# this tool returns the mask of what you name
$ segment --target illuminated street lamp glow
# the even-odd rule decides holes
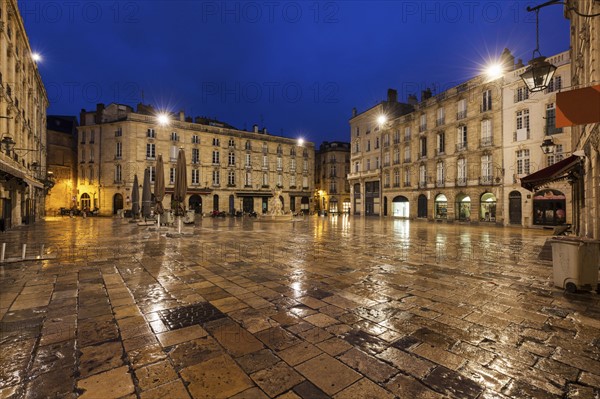
[[[503,74],[503,68],[501,64],[495,63],[487,66],[485,70],[485,74],[492,80],[500,78]]]
[[[303,146],[304,142],[304,139],[303,138],[299,138],[298,141],[298,146]]]
[[[377,119],[378,124],[380,125],[384,125],[387,121],[387,117],[384,115],[380,115]]]
[[[31,56],[34,62],[38,62],[42,60],[42,58],[41,54],[35,52],[31,54]]]
[[[170,120],[168,114],[164,113],[159,113],[157,116],[157,122],[161,125],[163,126],[168,125]]]

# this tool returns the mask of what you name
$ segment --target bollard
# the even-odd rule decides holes
[[[27,244],[23,244],[22,253],[22,260],[24,260],[25,259],[26,251]]]
[[[0,262],[4,262],[5,257],[6,243],[2,243],[2,245],[0,255]]]
[[[40,253],[39,258],[43,258],[44,256],[44,244],[41,244]]]

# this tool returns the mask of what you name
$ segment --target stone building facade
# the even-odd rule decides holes
[[[362,114],[362,120],[371,125],[365,133],[366,141],[357,134],[356,117],[351,119],[352,143],[352,176],[371,173],[376,180],[381,175],[382,186],[381,197],[372,202],[381,204],[381,213],[376,205],[373,213],[369,208],[369,196],[373,191],[366,185],[364,190],[365,214],[447,221],[479,221],[495,223],[503,220],[503,209],[499,202],[502,197],[502,152],[501,85],[497,80],[489,81],[483,76],[479,76],[434,96],[429,89],[422,91],[420,102],[413,96],[409,96],[409,104],[414,107],[414,111],[390,119],[383,110],[370,110]],[[359,208],[357,190],[364,188],[354,185],[355,210]],[[386,122],[381,125],[377,119],[380,112],[384,112]]]
[[[528,95],[518,75],[524,71],[522,63],[515,64],[514,58],[506,48],[500,58],[503,74],[493,77],[483,74],[435,95],[429,89],[422,91],[420,101],[414,95],[410,95],[403,113],[395,115],[384,109],[389,100],[351,118],[351,171],[349,175],[354,214],[377,215],[436,221],[523,225],[524,226],[561,224],[571,220],[566,199],[570,192],[569,184],[557,183],[533,195],[520,188],[520,178],[551,163],[557,162],[571,151],[569,129],[557,129],[550,119],[555,117],[554,103],[557,91],[570,83],[567,52],[550,58],[560,66],[554,86],[542,94]],[[552,156],[543,155],[540,146],[547,134],[552,136],[558,152]],[[544,217],[534,218],[543,208]],[[543,207],[552,205],[552,215]]]
[[[504,194],[505,224],[519,225],[526,227],[572,223],[571,185],[566,181],[551,182],[533,193],[521,187],[521,179],[568,157],[571,153],[571,127],[556,128],[556,95],[571,84],[569,51],[548,58],[548,62],[558,67],[550,86],[544,91],[530,93],[520,77],[526,68],[520,64],[504,75],[503,94],[503,123],[504,127],[503,148],[505,173],[504,178]],[[540,146],[546,138],[555,145],[553,154],[545,154]]]
[[[350,191],[349,184],[347,178],[350,169],[350,143],[335,141],[333,142],[324,142],[320,145],[318,150],[315,155],[315,210],[318,211],[324,210],[330,213],[349,213],[351,208]]]
[[[51,172],[54,178],[54,186],[46,197],[45,205],[47,215],[54,215],[58,213],[61,208],[69,209],[75,206],[77,196],[75,183],[77,180],[77,118],[73,116],[63,116],[49,115],[47,118],[47,138],[48,144],[47,161],[48,171]]]
[[[33,55],[16,0],[1,0],[0,5],[0,78],[0,130],[2,143],[0,153],[0,230],[8,229],[23,223],[32,223],[44,214],[45,193],[52,183],[47,174],[46,163],[46,110],[48,106],[47,95]]]
[[[583,178],[576,182],[573,196],[575,216],[574,218],[575,230],[578,235],[600,239],[600,113],[596,110],[594,121],[590,123],[576,125],[572,127],[572,147],[574,152],[580,152],[584,155]],[[596,0],[566,0],[565,15],[571,22],[571,65],[572,87],[576,89],[595,88],[596,92],[600,90],[600,2]]]
[[[156,161],[158,154],[162,154],[166,189],[166,195],[163,201],[165,208],[170,208],[174,184],[176,158],[179,147],[185,150],[187,165],[188,187],[186,207],[204,215],[216,210],[231,213],[237,211],[267,213],[272,205],[272,198],[278,195],[285,212],[308,212],[313,206],[312,202],[314,182],[314,144],[293,139],[268,134],[266,129],[259,130],[257,126],[250,132],[236,129],[222,122],[201,118],[186,118],[182,112],[171,115],[169,125],[159,125],[156,112],[150,106],[138,105],[136,110],[126,105],[114,104],[105,107],[100,103],[95,111],[82,110],[78,132],[78,161],[77,204],[80,208],[98,209],[100,215],[114,215],[121,209],[131,209],[131,190],[135,174],[141,184],[146,167],[150,169],[151,180],[153,184],[157,166]]]
[[[360,114],[354,108],[352,118],[350,119],[351,131],[351,149],[349,181],[351,196],[351,213],[357,215],[387,215],[387,209],[383,208],[382,189],[382,164],[384,146],[383,141],[384,135],[389,133],[380,124],[380,118],[385,116],[387,125],[401,116],[408,114],[414,109],[412,104],[397,102],[397,91],[389,88],[386,101],[383,101]]]

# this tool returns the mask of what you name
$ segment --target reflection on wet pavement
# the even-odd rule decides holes
[[[337,216],[308,218],[291,224],[233,218],[197,220],[196,227],[185,226],[190,235],[175,239],[120,219],[84,218],[56,218],[1,234],[9,258],[19,256],[23,243],[32,254],[43,250],[48,259],[0,265],[0,397],[181,398],[352,398],[405,398],[600,397],[600,301],[597,293],[566,294],[552,286],[552,264],[536,259],[548,235],[547,231]]]

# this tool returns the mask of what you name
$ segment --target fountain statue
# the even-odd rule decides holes
[[[280,199],[281,191],[280,189],[277,189],[273,191],[273,196],[270,200],[269,209],[270,207],[269,215],[275,216],[279,216],[284,215],[284,213],[282,209],[282,203]]]
[[[281,194],[281,189],[277,189],[273,190],[273,197],[269,201],[269,210],[266,215],[261,218],[262,221],[291,221],[292,219],[291,214],[286,215],[283,210],[283,206],[282,202],[280,198]]]

